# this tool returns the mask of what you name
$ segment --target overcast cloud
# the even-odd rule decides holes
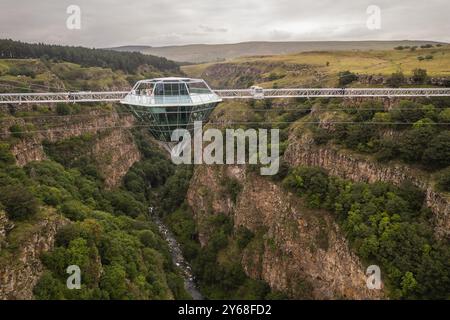
[[[156,46],[198,43],[230,43],[257,40],[282,41],[311,40],[432,40],[450,42],[450,0],[261,0],[113,0],[0,0],[0,38],[9,38],[30,42],[40,42],[98,47],[106,47],[124,45],[149,45]],[[72,4],[80,6],[82,11],[81,30],[70,30],[66,29],[67,7]],[[378,5],[381,9],[381,30],[369,30],[366,26],[367,15],[366,10],[369,5]]]

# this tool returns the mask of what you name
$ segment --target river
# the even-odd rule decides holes
[[[167,243],[169,247],[172,258],[173,263],[179,268],[184,279],[184,285],[187,292],[191,295],[194,300],[202,300],[204,299],[202,295],[197,288],[195,281],[195,277],[192,272],[192,268],[183,256],[181,248],[179,244],[171,232],[163,222],[156,214],[152,214],[152,208],[149,208],[149,212],[152,219],[157,226],[162,236]]]

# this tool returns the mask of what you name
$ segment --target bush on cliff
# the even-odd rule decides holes
[[[424,196],[422,192],[410,184],[405,184],[400,188],[383,183],[355,183],[329,176],[320,169],[316,168],[301,167],[293,169],[284,182],[285,186],[300,195],[305,196],[309,199],[319,199],[311,204],[315,207],[318,203],[321,208],[328,209],[334,213],[357,253],[365,260],[379,264],[386,275],[385,282],[388,287],[390,295],[394,298],[419,298],[446,299],[450,290],[450,249],[445,243],[435,238],[428,218],[429,212],[422,209]],[[409,285],[414,282],[414,286]]]

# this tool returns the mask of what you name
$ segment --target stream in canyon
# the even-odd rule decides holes
[[[192,268],[183,256],[181,248],[179,244],[172,233],[168,228],[163,222],[158,215],[153,212],[153,208],[150,206],[149,211],[150,216],[155,224],[157,225],[160,232],[163,238],[167,242],[171,254],[173,263],[179,268],[184,279],[184,285],[187,292],[191,295],[194,300],[202,300],[204,299],[202,295],[197,288],[195,281],[195,277],[192,272]]]

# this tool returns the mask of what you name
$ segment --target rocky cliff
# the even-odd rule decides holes
[[[427,206],[434,212],[433,221],[436,234],[439,238],[450,236],[450,199],[444,195],[436,192],[433,185],[430,181],[430,176],[421,171],[402,164],[380,164],[371,160],[367,157],[343,150],[339,150],[330,146],[325,146],[321,147],[315,146],[313,140],[307,133],[299,137],[291,137],[289,145],[285,153],[284,157],[288,164],[292,166],[302,165],[311,166],[319,166],[329,171],[331,175],[337,176],[355,181],[369,182],[382,181],[391,183],[395,185],[400,185],[405,181],[409,181],[418,187],[425,191]]]
[[[44,142],[54,143],[86,134],[91,134],[93,138],[88,151],[94,159],[99,171],[104,178],[105,186],[111,188],[119,185],[123,177],[134,163],[140,159],[140,153],[133,139],[130,129],[133,125],[135,119],[130,115],[122,115],[114,111],[96,110],[73,116],[38,116],[34,118],[8,118],[2,128],[3,137],[7,138],[11,134],[8,129],[15,124],[21,127],[33,126],[29,133],[15,139],[11,150],[16,160],[16,165],[23,166],[32,161],[41,161],[48,158],[44,150]],[[45,212],[26,224],[16,225],[8,219],[4,213],[0,211],[0,299],[33,299],[32,290],[43,271],[43,266],[39,258],[40,254],[53,248],[55,236],[59,228],[69,222],[50,209],[43,209]]]
[[[1,259],[7,260],[0,264],[0,300],[9,299],[33,299],[33,289],[43,271],[43,266],[39,258],[41,254],[53,248],[55,236],[59,228],[69,222],[53,211],[46,211],[43,215],[35,224],[29,226],[25,231],[21,228],[20,234],[15,234],[15,228],[5,215],[0,214],[0,241],[2,250]],[[11,252],[5,247],[13,247]]]
[[[202,227],[202,223],[210,214],[225,213],[233,218],[235,228],[243,226],[262,237],[262,244],[255,247],[251,245],[245,250],[241,262],[246,273],[252,278],[265,280],[273,289],[281,291],[294,298],[335,299],[339,298],[356,299],[375,299],[383,297],[383,291],[367,290],[365,271],[362,263],[350,249],[342,233],[331,215],[325,212],[308,210],[298,198],[282,189],[279,185],[267,179],[245,171],[245,167],[197,166],[187,196],[188,203],[192,207],[198,226],[200,242],[204,245],[208,240],[208,230]],[[235,203],[222,187],[225,176],[238,180],[242,187]]]
[[[115,112],[106,112],[97,110],[77,116],[65,116],[51,117],[51,119],[45,117],[37,118],[31,122],[35,128],[42,128],[47,127],[50,122],[52,127],[47,130],[37,129],[30,135],[23,138],[12,147],[12,152],[16,159],[16,163],[20,166],[24,166],[31,161],[39,161],[47,159],[43,146],[43,142],[46,141],[54,143],[60,141],[85,134],[89,134],[98,135],[95,139],[90,151],[94,158],[98,159],[98,166],[99,170],[105,178],[105,184],[109,187],[117,186],[130,167],[141,158],[138,150],[128,129],[133,125],[134,119],[132,115],[120,115]],[[8,125],[3,126],[6,135],[10,133],[6,129],[15,124],[23,126],[27,123],[22,119],[12,119]]]

